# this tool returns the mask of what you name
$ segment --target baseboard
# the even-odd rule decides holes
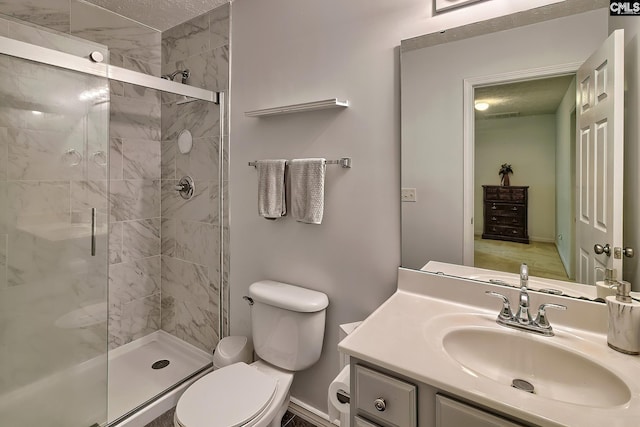
[[[531,241],[529,242],[551,243],[556,243],[554,238],[548,238],[542,237],[530,236],[529,240]]]
[[[334,427],[336,426],[329,421],[329,416],[325,413],[293,397],[291,397],[289,405],[289,411],[299,417],[319,427]]]

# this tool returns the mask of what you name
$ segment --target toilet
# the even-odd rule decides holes
[[[176,407],[174,422],[174,427],[280,427],[280,421],[287,409],[290,398],[289,391],[295,372],[310,367],[318,361],[322,348],[325,325],[325,314],[329,298],[323,293],[288,284],[267,280],[252,283],[249,289],[251,305],[251,324],[254,350],[260,360],[250,364],[237,362],[213,371],[193,383],[180,398]]]

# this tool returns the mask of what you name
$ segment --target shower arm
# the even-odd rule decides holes
[[[187,79],[190,77],[190,72],[189,68],[184,70],[177,70],[172,73],[163,75],[160,78],[172,81],[173,81],[176,76],[178,75],[182,75],[182,79],[181,83],[186,84]]]

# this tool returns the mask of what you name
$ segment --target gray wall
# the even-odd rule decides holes
[[[432,17],[431,3],[420,0],[389,1],[385,0],[326,1],[296,0],[237,0],[232,5],[231,140],[231,330],[232,334],[250,334],[249,309],[242,299],[252,282],[263,279],[275,279],[326,292],[330,300],[323,353],[320,361],[313,367],[296,375],[292,390],[293,397],[326,412],[328,384],[338,372],[338,324],[363,319],[394,292],[400,256],[399,166],[400,156],[398,45],[402,39],[549,3],[545,1],[514,2],[510,0],[484,2]],[[354,167],[349,170],[330,165],[327,170],[324,222],[320,225],[304,225],[287,218],[273,222],[258,218],[256,196],[256,171],[246,165],[248,161],[269,158],[299,158],[313,156],[332,158],[353,156]],[[244,117],[244,111],[331,97],[350,100],[352,106],[342,111],[331,110],[259,119]],[[449,220],[459,224],[454,215]]]
[[[575,225],[574,221],[575,215],[575,97],[575,79],[573,79],[556,112],[556,226],[556,232],[555,241],[558,252],[569,277],[575,277],[574,267],[575,263]]]

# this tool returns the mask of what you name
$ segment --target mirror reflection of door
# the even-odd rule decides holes
[[[529,76],[529,80],[474,87],[474,103],[476,107],[473,132],[474,144],[474,233],[473,256],[474,266],[517,273],[522,261],[529,263],[531,275],[594,284],[598,279],[597,268],[612,268],[621,273],[621,260],[613,254],[595,254],[593,248],[595,243],[610,244],[611,248],[622,246],[622,225],[611,212],[622,209],[622,151],[623,147],[622,34],[613,35],[578,69],[578,84],[574,74],[541,79]],[[497,173],[505,163],[514,171],[510,180],[513,190],[502,187]],[[525,189],[516,204],[510,195],[518,188]],[[579,104],[576,119],[576,98]],[[517,209],[526,211],[523,216]]]
[[[622,237],[622,217],[616,217],[613,213],[622,211],[623,172],[624,66],[624,30],[615,30],[598,50],[591,55],[579,69],[577,75],[577,130],[578,134],[577,157],[577,216],[576,220],[577,246],[576,260],[577,279],[583,283],[595,284],[598,270],[610,269],[622,274],[622,255],[619,249],[623,246]],[[596,251],[594,245],[611,248],[605,253]]]
[[[571,151],[576,128],[571,126],[571,116],[575,108],[575,74],[478,87],[474,91],[474,105],[487,108],[483,110],[476,108],[474,132],[474,265],[478,267],[517,273],[522,262],[528,262],[532,275],[562,280],[572,280],[574,276],[572,248],[570,244],[574,239],[571,225],[575,216],[573,204],[575,183],[572,172],[575,161]],[[500,188],[502,181],[498,171],[504,163],[510,165],[513,172],[509,179],[512,189]],[[509,192],[521,187],[526,187],[526,199],[513,199]],[[500,195],[495,198],[488,193],[500,191]]]

